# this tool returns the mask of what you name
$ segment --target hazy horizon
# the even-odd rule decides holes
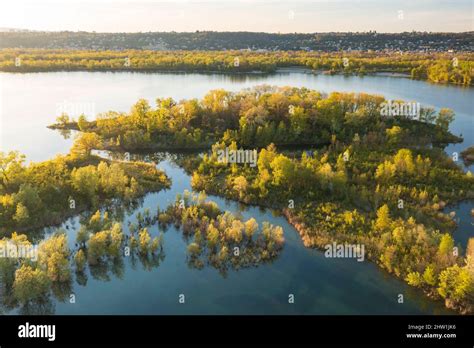
[[[367,32],[395,33],[416,31],[427,32],[468,32],[474,30],[473,19],[474,8],[472,0],[460,0],[455,2],[446,0],[424,0],[420,1],[400,0],[395,1],[381,0],[298,0],[292,1],[284,0],[133,0],[8,0],[0,5],[0,28],[37,31],[79,31],[109,33],[125,32],[129,33],[148,32],[193,32],[198,31],[292,33]]]

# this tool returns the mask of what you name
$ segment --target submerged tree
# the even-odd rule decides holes
[[[13,286],[14,295],[20,302],[25,303],[33,299],[36,299],[40,297],[45,295],[49,290],[49,282],[47,274],[39,268],[34,268],[31,266],[23,263],[15,273],[15,280]]]

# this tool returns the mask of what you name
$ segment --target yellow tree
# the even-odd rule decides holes
[[[13,285],[13,291],[15,298],[21,302],[25,303],[31,300],[42,296],[48,291],[49,287],[49,283],[48,278],[45,272],[38,268],[34,268],[27,264],[23,264],[15,273],[15,279]]]
[[[239,199],[241,199],[245,198],[248,186],[248,184],[247,179],[243,176],[239,176],[234,179],[234,183],[233,187],[235,191],[239,194]]]
[[[73,145],[70,151],[71,155],[75,157],[86,157],[86,158],[90,156],[92,150],[101,148],[102,144],[100,137],[94,133],[82,133],[76,140]]]
[[[384,231],[388,229],[391,225],[392,221],[390,217],[389,208],[385,203],[383,206],[378,209],[377,213],[377,217],[375,222],[375,226],[376,230],[380,231]]]
[[[0,151],[0,184],[5,192],[8,188],[8,184],[12,181],[14,176],[22,171],[23,167],[23,163],[25,159],[25,155],[21,155],[17,152],[10,152],[6,154]]]

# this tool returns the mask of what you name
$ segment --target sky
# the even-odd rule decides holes
[[[292,32],[329,32],[364,31],[375,30],[379,32],[425,31],[442,32],[474,31],[474,0],[174,0],[0,0],[0,28],[12,28],[54,31],[62,30],[108,32],[189,31],[203,30],[224,31]]]

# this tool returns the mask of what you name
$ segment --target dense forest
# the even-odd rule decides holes
[[[137,102],[129,113],[107,113],[90,122],[83,117],[74,122],[66,115],[61,116],[56,127],[81,130],[85,135],[98,137],[96,147],[118,150],[211,148],[209,153],[199,156],[189,156],[179,163],[192,175],[193,189],[219,195],[248,204],[255,204],[279,210],[298,231],[307,247],[323,248],[327,244],[333,242],[365,245],[368,258],[390,273],[425,291],[429,296],[445,299],[446,305],[465,313],[472,313],[474,300],[473,243],[465,250],[456,245],[450,233],[455,227],[454,215],[442,212],[445,207],[461,200],[474,198],[474,178],[471,172],[465,173],[441,150],[444,144],[462,141],[448,131],[455,116],[450,109],[441,109],[438,113],[429,108],[421,108],[418,115],[383,116],[382,107],[387,101],[381,96],[347,93],[322,94],[305,88],[281,88],[263,86],[233,94],[223,90],[211,91],[201,100],[185,100],[178,103],[170,99],[158,99],[156,108],[152,108],[144,99]],[[236,151],[254,148],[258,153],[257,165],[220,162],[218,153],[224,149]],[[210,232],[202,228],[197,242],[189,248],[199,256],[204,248],[201,239],[206,239]]]
[[[0,71],[17,72],[62,71],[188,71],[204,72],[245,73],[253,72],[270,73],[275,72],[278,68],[299,67],[327,73],[362,74],[381,72],[403,73],[415,78],[437,83],[447,83],[469,85],[473,83],[474,66],[472,53],[437,53],[361,52],[328,53],[297,51],[258,52],[240,51],[142,51],[136,50],[114,51],[77,50],[8,49],[2,49],[0,53]]]
[[[384,97],[376,95],[334,92],[328,95],[304,88],[260,86],[255,89],[234,93],[223,90],[212,90],[200,100],[194,99],[177,102],[170,98],[158,98],[154,108],[145,100],[139,100],[128,113],[107,112],[90,121],[83,115],[77,120],[72,120],[66,113],[59,116],[52,128],[81,130],[88,139],[95,139],[94,148],[131,151],[149,150],[205,149],[221,139],[227,143],[234,141],[245,147],[265,147],[270,144],[290,146],[304,146],[329,144],[336,139],[346,143],[358,138],[362,143],[377,144],[387,143],[424,144],[458,142],[462,140],[448,132],[449,123],[455,118],[453,112],[448,109],[442,109],[437,113],[431,108],[420,107],[419,115],[410,115],[397,117],[383,116],[381,110],[388,102]],[[392,105],[405,105],[403,101],[394,101]]]

